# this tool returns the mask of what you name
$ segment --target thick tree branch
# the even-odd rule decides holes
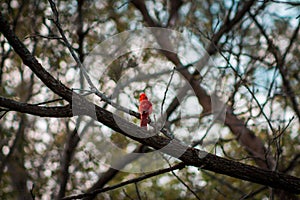
[[[12,111],[16,111],[18,112],[30,114],[42,117],[51,117],[62,118],[71,117],[73,116],[71,107],[70,105],[62,106],[52,106],[54,107],[39,106],[31,104],[19,102],[9,99],[0,96],[0,107],[6,108]]]

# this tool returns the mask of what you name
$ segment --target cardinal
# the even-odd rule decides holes
[[[147,127],[148,117],[152,112],[152,104],[148,99],[145,93],[141,93],[139,99],[140,105],[139,105],[140,121],[141,119],[140,126],[143,127]]]

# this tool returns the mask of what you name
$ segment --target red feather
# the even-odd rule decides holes
[[[140,125],[142,127],[147,127],[148,119],[149,115],[152,113],[152,104],[148,99],[145,93],[141,93],[140,95],[139,102],[140,100],[139,110],[141,122]]]

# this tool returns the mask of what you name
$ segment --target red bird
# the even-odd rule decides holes
[[[140,102],[139,109],[141,123],[140,124],[141,127],[147,127],[148,117],[152,112],[152,104],[148,99],[145,93],[141,93],[139,99]]]

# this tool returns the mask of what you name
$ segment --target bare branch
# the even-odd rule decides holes
[[[139,177],[126,181],[120,183],[112,186],[106,187],[102,189],[97,189],[91,192],[82,194],[65,197],[61,200],[63,200],[82,199],[87,197],[96,195],[101,193],[119,188],[127,185],[130,184],[136,183],[149,178],[162,174],[172,171],[173,170],[182,169],[186,166],[182,163],[181,163],[172,167],[155,171],[156,172],[149,173],[145,175]]]
[[[164,115],[165,117],[164,111],[163,109],[167,94],[168,91],[170,86],[171,82],[172,81],[175,70],[175,67],[172,72],[168,83],[165,90],[163,98],[161,105],[161,116],[163,119],[164,121]],[[163,124],[162,126],[164,126]]]
[[[72,111],[70,105],[62,106],[52,106],[54,107],[39,106],[32,104],[18,102],[10,99],[5,98],[0,96],[0,107],[3,107],[8,109],[12,111],[17,111],[22,113],[26,113],[38,116],[45,117],[55,117],[60,118],[71,117],[73,116]]]
[[[171,172],[176,179],[184,185],[196,198],[196,199],[200,200],[200,197],[195,193],[197,192],[192,191],[194,190],[190,188],[181,178],[177,175],[176,174],[173,169]],[[171,165],[167,158],[163,157],[163,158],[168,164],[170,168],[171,166]]]

